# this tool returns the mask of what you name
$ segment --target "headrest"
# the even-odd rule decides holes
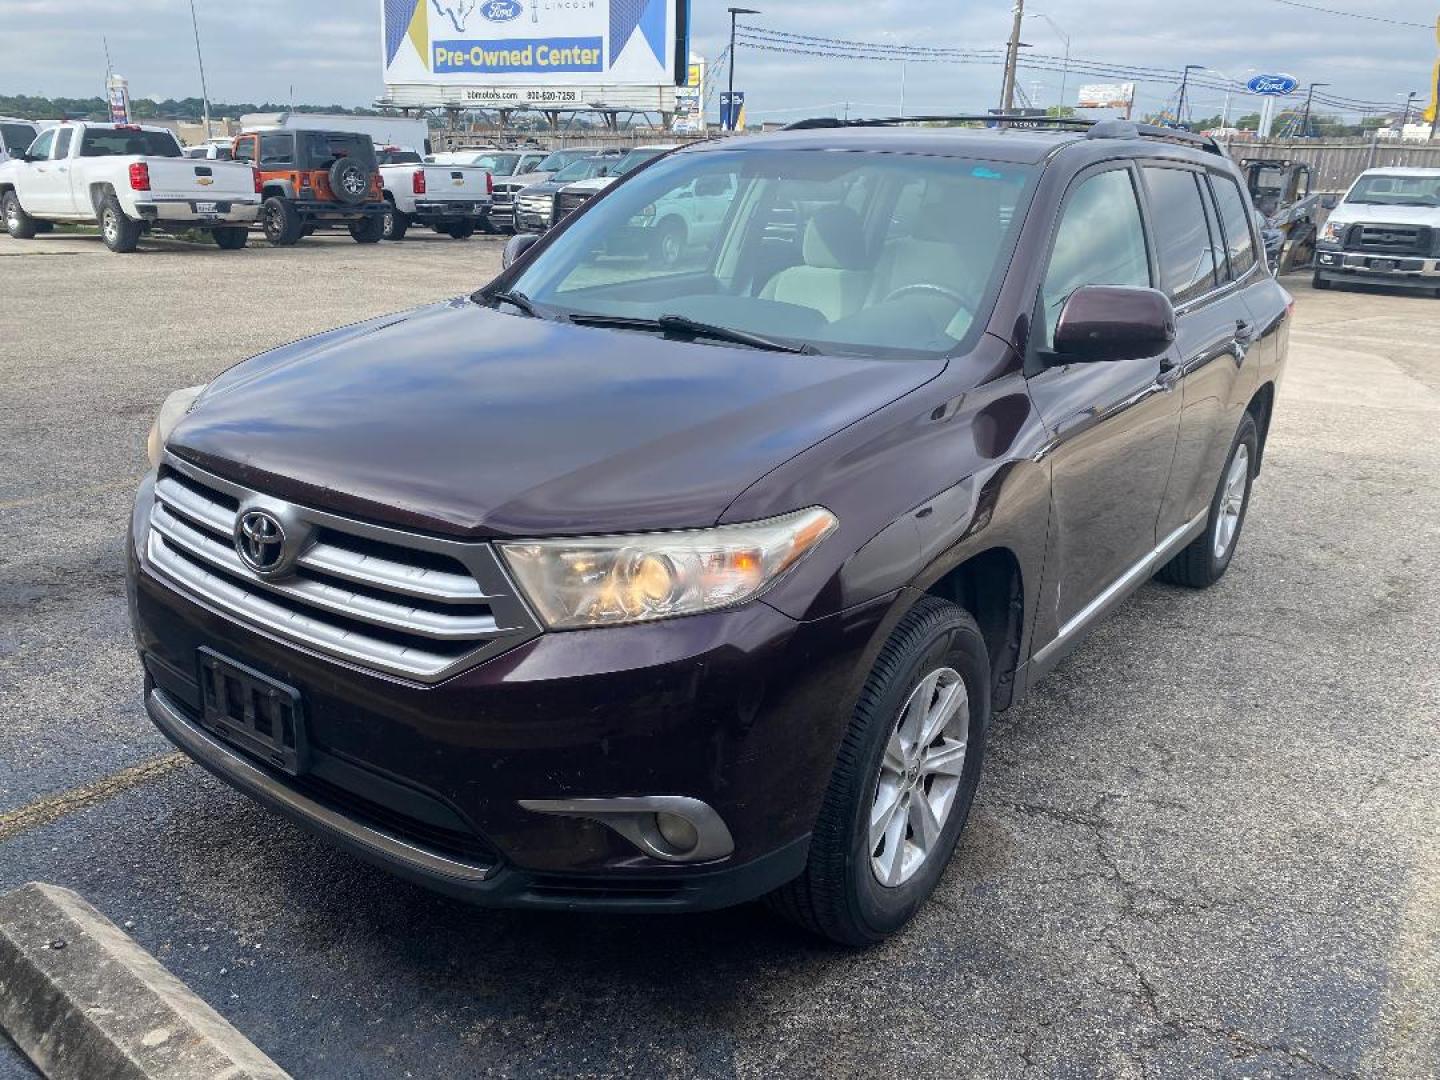
[[[802,253],[805,264],[811,267],[835,269],[865,269],[870,265],[863,235],[863,223],[858,213],[845,205],[838,204],[818,210],[808,222],[804,235]]]

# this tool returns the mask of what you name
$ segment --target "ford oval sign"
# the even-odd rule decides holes
[[[1265,96],[1284,96],[1293,93],[1298,87],[1298,81],[1294,76],[1279,74],[1261,74],[1253,77],[1246,83],[1247,90],[1253,94]]]
[[[480,11],[483,17],[492,22],[507,22],[515,19],[521,15],[522,7],[519,0],[483,0],[480,6]]]

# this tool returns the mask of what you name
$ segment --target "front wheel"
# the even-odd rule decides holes
[[[102,200],[100,212],[101,235],[108,249],[117,253],[130,253],[136,250],[142,231],[141,223],[128,218],[115,195],[111,193]]]
[[[652,259],[663,267],[673,267],[679,262],[685,253],[687,242],[687,230],[685,224],[678,219],[672,218],[661,222],[657,228],[652,250]]]
[[[212,234],[215,243],[222,250],[239,250],[245,248],[248,243],[249,231],[247,226],[227,226],[213,229]]]
[[[1317,269],[1312,276],[1312,288],[1316,290],[1327,290],[1331,288],[1331,282],[1323,277]]]
[[[1162,568],[1157,575],[1163,582],[1193,588],[1205,588],[1217,582],[1226,572],[1236,550],[1247,511],[1258,453],[1258,432],[1253,416],[1247,411],[1238,429],[1212,501],[1205,531]]]
[[[386,211],[382,219],[384,240],[397,241],[403,240],[409,228],[410,222],[408,215],[398,210],[393,203],[387,202]]]
[[[25,240],[32,239],[38,232],[40,223],[28,215],[23,209],[15,192],[6,192],[3,201],[3,210],[6,229],[12,238]]]
[[[766,898],[776,911],[807,929],[838,943],[854,946],[873,944],[902,928],[933,892],[953,854],[979,783],[990,711],[990,665],[984,638],[969,612],[937,597],[925,597],[904,616],[882,650],[858,700],[812,834],[807,864],[801,875]]]
[[[282,197],[273,196],[265,199],[261,215],[263,232],[268,242],[273,246],[291,246],[299,241],[304,227],[298,211],[290,201]]]
[[[385,222],[384,215],[373,215],[350,224],[349,231],[352,237],[357,243],[366,244],[378,243],[383,237]]]

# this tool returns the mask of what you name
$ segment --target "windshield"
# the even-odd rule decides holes
[[[644,148],[629,151],[620,159],[612,173],[617,176],[625,175],[639,166],[667,152],[668,149]]]
[[[508,176],[513,174],[519,157],[513,154],[480,154],[475,156],[469,161],[471,165],[488,170],[495,176]]]
[[[0,144],[15,152],[24,151],[36,138],[36,129],[30,125],[13,123],[0,123]]]
[[[1345,199],[1347,203],[1433,207],[1440,206],[1440,175],[1423,176],[1374,174],[1361,176]]]
[[[534,171],[556,172],[571,163],[591,156],[594,152],[590,150],[577,150],[555,151],[534,167]]]
[[[559,183],[568,183],[592,178],[600,174],[600,170],[612,163],[596,158],[590,158],[573,162],[562,169],[552,177],[552,182]]]
[[[310,169],[329,168],[335,159],[342,157],[355,157],[371,169],[375,168],[376,156],[372,140],[368,135],[338,132],[301,132],[300,140],[306,160],[300,167]]]
[[[602,317],[653,320],[672,315],[818,351],[888,358],[927,357],[948,354],[984,325],[979,317],[994,293],[1032,186],[1034,169],[1006,163],[911,155],[777,150],[715,151],[678,153],[617,185],[551,243],[507,287],[526,296],[541,318]]]
[[[182,157],[182,150],[172,134],[165,131],[149,131],[136,128],[88,128],[83,137],[79,153],[81,157],[125,156]]]
[[[423,164],[423,160],[418,153],[407,151],[385,151],[378,154],[378,164],[383,165]]]

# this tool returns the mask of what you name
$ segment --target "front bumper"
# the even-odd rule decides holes
[[[1395,287],[1440,288],[1440,258],[1414,255],[1381,255],[1370,252],[1358,252],[1346,251],[1334,246],[1323,245],[1317,248],[1314,267],[1323,280],[1374,284]]]
[[[654,910],[719,907],[764,894],[802,870],[812,826],[849,716],[855,668],[887,604],[810,623],[798,623],[759,601],[735,610],[641,626],[545,634],[437,685],[425,686],[349,667],[258,632],[176,591],[143,566],[131,542],[129,581],[131,617],[145,669],[147,710],[165,735],[214,774],[341,847],[440,891],[490,905]],[[197,654],[202,645],[298,689],[304,698],[312,765],[297,779],[250,758],[201,726]],[[704,801],[718,813],[734,839],[733,854],[705,863],[663,863],[595,820],[529,811],[521,801],[608,798],[673,794]]]

